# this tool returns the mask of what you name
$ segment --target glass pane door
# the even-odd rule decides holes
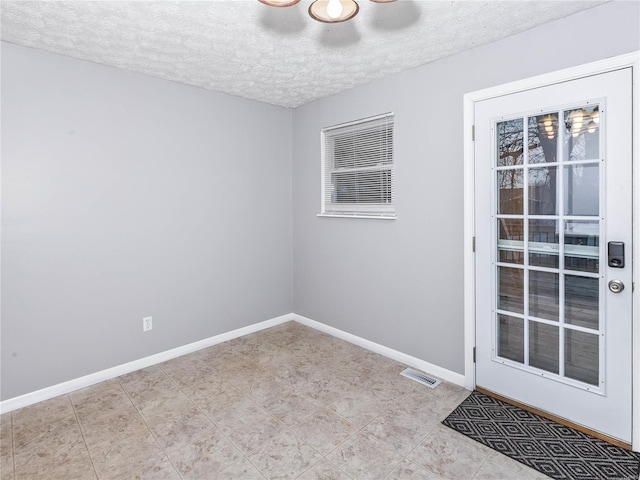
[[[601,255],[600,240],[603,221],[600,214],[601,180],[600,165],[601,157],[600,103],[589,103],[498,121],[495,125],[494,198],[495,272],[496,283],[494,352],[496,360],[541,375],[597,392],[604,383],[603,350],[600,297],[603,286],[599,272]]]
[[[475,338],[475,385],[480,388],[586,427],[604,435],[629,443],[632,435],[632,347],[633,169],[633,119],[631,105],[633,78],[631,69],[622,69],[531,88],[528,82],[525,89],[474,102],[474,232],[476,237],[474,262]],[[620,251],[619,263],[609,262],[606,251],[610,242]]]

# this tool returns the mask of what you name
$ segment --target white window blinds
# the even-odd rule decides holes
[[[395,217],[394,194],[394,115],[390,113],[382,115],[322,129],[322,215],[344,215],[386,217]]]

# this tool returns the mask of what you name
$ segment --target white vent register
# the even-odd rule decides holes
[[[441,383],[441,380],[436,379],[425,374],[421,372],[408,368],[399,373],[401,375],[418,382],[431,388],[434,388]]]

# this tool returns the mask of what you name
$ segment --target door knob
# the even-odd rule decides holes
[[[623,291],[624,289],[624,284],[622,281],[618,280],[611,280],[608,284],[608,286],[611,292],[615,293],[619,293]]]

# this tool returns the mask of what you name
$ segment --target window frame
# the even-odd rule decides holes
[[[321,213],[317,216],[328,217],[366,218],[396,220],[395,197],[395,116],[393,112],[386,113],[324,128],[321,129]],[[379,162],[373,165],[337,168],[333,167],[335,147],[335,139],[341,133],[348,132],[349,128],[355,136],[361,132],[373,132],[377,130],[385,132],[390,130],[391,154],[385,151],[385,159],[391,158],[391,162],[386,164]],[[390,180],[388,184],[390,201],[383,203],[357,202],[333,202],[330,196],[333,189],[331,178],[333,173],[384,172],[389,171]],[[379,191],[382,195],[382,186]]]

